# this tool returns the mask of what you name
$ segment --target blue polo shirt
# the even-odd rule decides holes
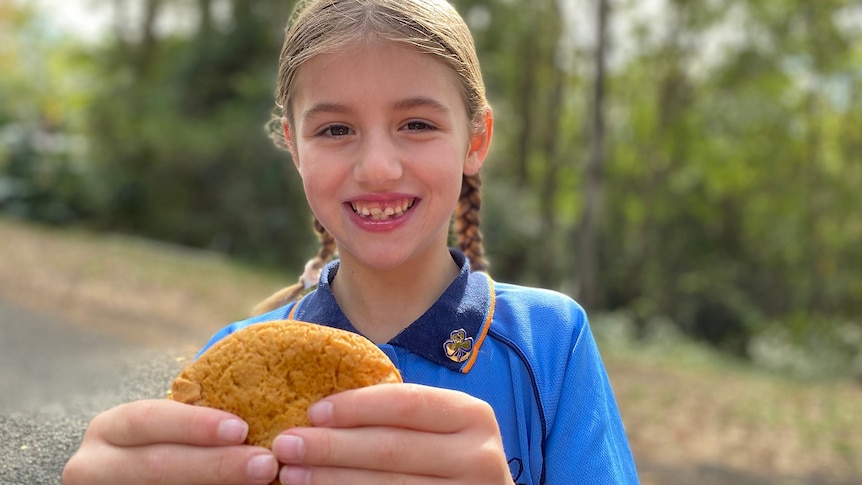
[[[609,380],[583,310],[574,300],[558,292],[495,282],[484,273],[471,273],[467,257],[453,249],[452,256],[462,270],[436,303],[418,319],[387,343],[379,346],[392,360],[407,382],[461,391],[488,402],[495,411],[513,478],[517,484],[637,484],[638,480],[633,459]],[[201,351],[232,332],[254,323],[291,318],[359,333],[346,317],[334,298],[330,285],[338,269],[338,260],[324,267],[318,287],[299,301],[265,314],[233,324],[219,331]]]

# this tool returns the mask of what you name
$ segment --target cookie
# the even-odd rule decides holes
[[[270,447],[274,438],[288,428],[309,425],[307,410],[310,405],[331,394],[380,383],[402,382],[400,374],[386,355],[373,343],[360,335],[338,329],[292,320],[281,320],[250,325],[231,334],[216,343],[183,370],[173,381],[168,398],[179,402],[216,408],[233,413],[245,420],[250,427],[246,444]]]

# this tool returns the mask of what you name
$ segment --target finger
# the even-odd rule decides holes
[[[453,473],[460,473],[470,464],[462,463],[463,451],[452,443],[457,440],[453,435],[426,433],[407,429],[374,427],[340,429],[324,428],[294,428],[274,439],[272,449],[279,461],[286,464],[361,469],[437,477],[449,476]]]
[[[342,427],[380,426],[400,427],[435,433],[454,433],[469,427],[480,426],[487,430],[497,430],[497,424],[492,407],[485,402],[461,392],[412,384],[381,384],[343,392],[328,397],[309,407],[309,417],[313,426]]]
[[[164,399],[128,403],[112,409],[96,417],[91,423],[87,433],[97,435],[102,440],[112,445],[125,447],[140,446],[159,443],[169,443],[205,446],[239,444],[245,441],[248,429],[247,424],[239,418],[231,414],[215,409],[184,404]]]
[[[136,448],[120,448],[106,447],[96,456],[91,453],[87,459],[83,457],[71,460],[64,471],[64,483],[144,485],[150,484],[169,485],[263,485],[271,483],[277,476],[278,464],[273,455],[264,448],[247,446],[210,447],[204,448],[181,445],[155,445]]]

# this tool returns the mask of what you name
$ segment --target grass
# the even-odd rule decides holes
[[[75,230],[59,230],[0,218],[0,289],[5,297],[48,311],[60,311],[74,320],[100,326],[107,331],[117,331],[157,344],[181,338],[199,343],[228,322],[246,317],[255,304],[276,290],[290,283],[296,277],[247,266],[213,253],[116,235],[101,235]],[[117,325],[116,319],[124,319],[124,325]]]
[[[669,332],[640,344],[628,338],[619,317],[601,316],[593,319],[593,327],[604,356],[635,453],[661,463],[691,463],[732,469],[755,478],[751,483],[862,483],[862,390],[862,386],[850,380],[808,380],[764,370],[725,355]]]
[[[611,315],[593,317],[592,323],[619,403],[644,484],[709,483],[862,483],[862,386],[850,381],[804,381],[762,371],[670,334],[639,344],[626,337],[624,326]],[[0,294],[4,299],[45,312],[53,312],[71,321],[155,345],[182,345],[197,349],[213,332],[229,322],[247,316],[250,308],[265,296],[294,280],[295,275],[250,267],[215,254],[131,238],[41,227],[0,218]],[[722,469],[728,478],[705,482],[697,470]]]

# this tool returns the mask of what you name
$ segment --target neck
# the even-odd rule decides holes
[[[417,319],[434,304],[457,276],[460,268],[456,265],[447,249],[443,248],[424,258],[418,258],[415,263],[388,270],[380,270],[366,267],[351,259],[341,259],[338,271],[332,283],[332,291],[342,310],[350,321],[364,336],[377,343],[385,343]]]

